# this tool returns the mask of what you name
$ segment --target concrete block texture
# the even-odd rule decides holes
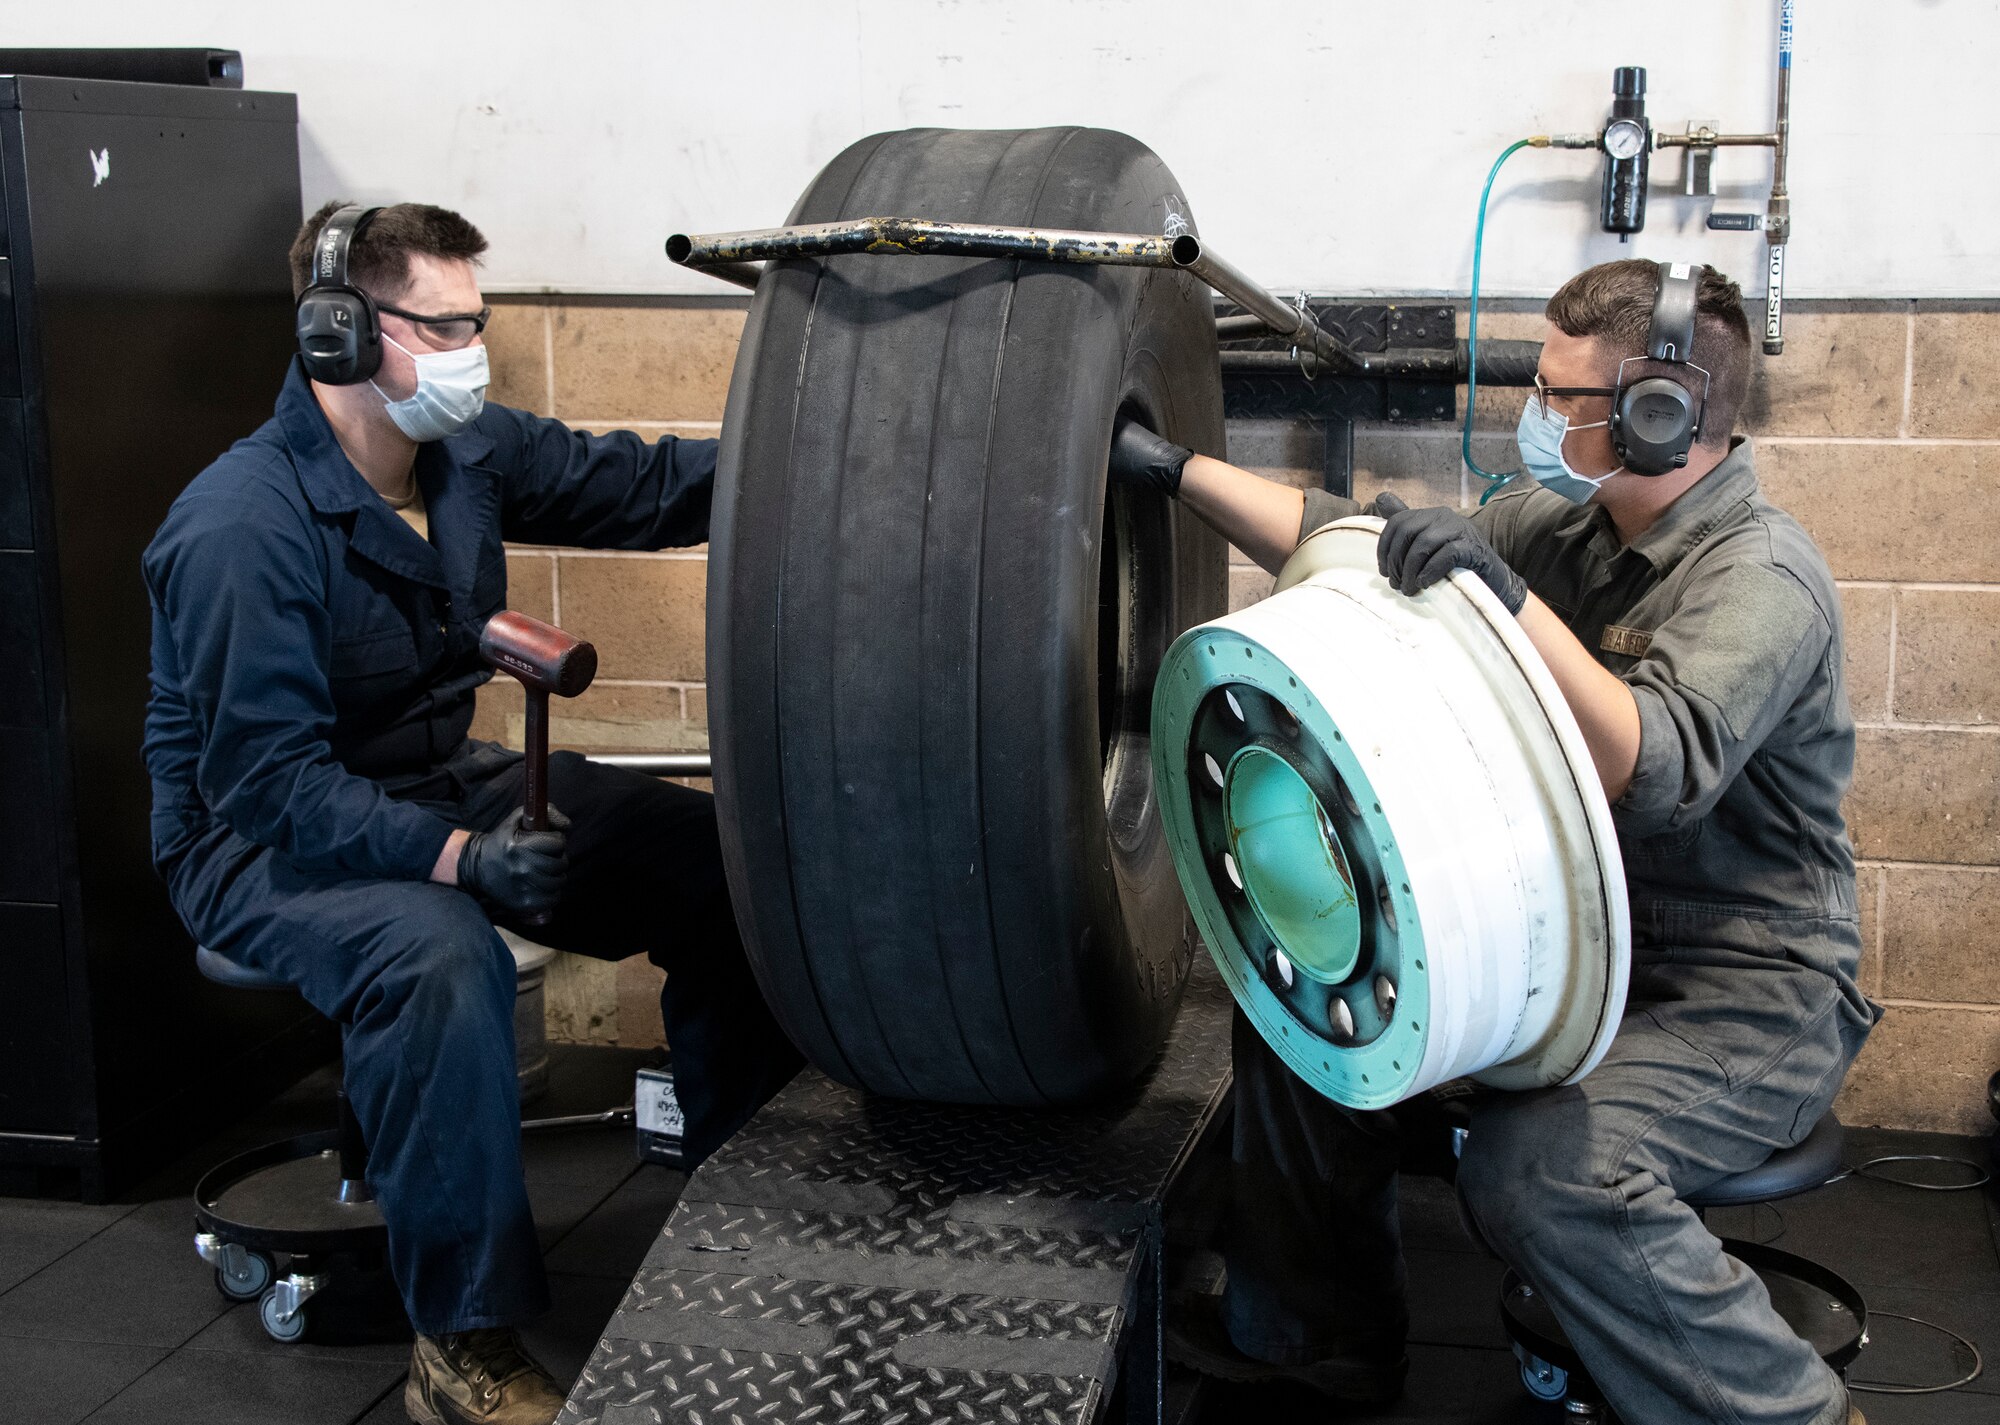
[[[595,644],[599,654],[599,676],[617,680],[662,680],[700,682],[704,680],[706,559],[698,557],[627,557],[565,554],[558,559],[563,621],[566,630]]]
[[[551,704],[550,739],[551,749],[593,754],[705,751],[708,747],[705,727],[690,723],[684,709],[683,689],[671,686],[598,684],[574,699],[556,700]],[[479,719],[472,733],[518,748],[524,744],[525,713],[518,685],[511,693],[497,680],[481,692]]]
[[[1252,565],[1234,565],[1230,568],[1229,611],[1234,612],[1257,602],[1270,595],[1275,581],[1273,576]]]
[[[505,607],[545,622],[557,623],[554,599],[555,560],[551,554],[510,552],[506,562],[507,593]]]
[[[1895,719],[1907,722],[1984,724],[2000,722],[2000,588],[1947,590],[1906,588],[1897,593]]]
[[[2000,924],[2000,867],[1892,866],[1884,868],[1883,920],[1886,943],[1894,948],[1883,966],[1880,994],[1890,998],[2000,1005],[2000,956],[1995,927]]]
[[[535,298],[492,298],[492,314],[482,337],[488,353],[490,376],[487,398],[495,403],[545,416],[550,414],[548,342],[548,307]]]
[[[686,712],[684,690],[675,687],[618,685],[601,682],[577,698],[557,705],[551,726],[551,744],[584,753],[683,752],[708,750],[706,725],[692,722]]]
[[[1319,426],[1313,422],[1269,419],[1238,419],[1227,422],[1228,462],[1297,488],[1318,488],[1323,484],[1325,439]]]
[[[746,312],[742,308],[656,304],[566,303],[553,308],[552,356],[555,413],[571,421],[623,423],[634,421],[720,421]]]
[[[1985,1083],[2000,1059],[2000,1008],[1891,1004],[1851,1070],[1836,1107],[1844,1123],[1853,1126],[1877,1126],[1974,1134],[1990,1134],[1994,1124],[1985,1106]]]
[[[1892,437],[1898,434],[1903,412],[1909,315],[1906,310],[1826,311],[1786,311],[1784,355],[1768,359],[1754,346],[1750,387],[1738,423],[1739,432],[1755,435],[1862,437]]]
[[[1885,586],[1848,586],[1840,588],[1848,693],[1853,716],[1860,721],[1882,721],[1888,717],[1888,693],[1895,591]]]
[[[1822,548],[1837,578],[1921,582],[2000,582],[2000,442],[1989,445],[1758,441],[1755,455],[1760,481],[1769,498],[1800,521]]]
[[[2000,439],[2000,405],[1992,396],[2000,381],[2000,311],[1927,311],[1920,306],[1915,316],[1911,342],[1910,411],[1909,434],[1922,437]]]
[[[2000,734],[1961,730],[1879,727],[1857,732],[1855,785],[1845,807],[1858,854],[1863,858],[1963,865],[2000,865]]]
[[[1364,503],[1383,491],[1393,493],[1413,508],[1440,506],[1457,507],[1468,502],[1459,439],[1455,432],[1423,426],[1401,427],[1358,425],[1353,436],[1353,495]],[[1481,438],[1475,442],[1475,457],[1491,470],[1486,458],[1505,450],[1506,468],[1513,468],[1511,439],[1491,447]]]

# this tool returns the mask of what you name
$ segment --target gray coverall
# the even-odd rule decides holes
[[[1632,906],[1633,965],[1626,1017],[1603,1063],[1575,1086],[1492,1096],[1477,1107],[1457,1179],[1464,1211],[1488,1246],[1542,1292],[1614,1410],[1630,1425],[1681,1425],[1694,1420],[1786,1425],[1845,1421],[1846,1394],[1835,1376],[1775,1313],[1758,1278],[1723,1250],[1682,1198],[1801,1139],[1827,1109],[1879,1012],[1855,985],[1860,955],[1853,856],[1840,808],[1852,775],[1853,743],[1837,592],[1823,557],[1798,523],[1760,497],[1748,449],[1742,443],[1628,547],[1599,506],[1577,506],[1526,481],[1494,498],[1475,518],[1502,557],[1632,691],[1642,722],[1636,776],[1614,807]],[[1256,1204],[1228,1224],[1226,1319],[1237,1347],[1260,1359],[1295,1364],[1331,1355],[1395,1360],[1406,1320],[1394,1187],[1396,1130],[1386,1115],[1346,1111],[1308,1089],[1239,1021],[1237,1037],[1236,1201]],[[1358,510],[1353,501],[1309,491],[1303,532]]]

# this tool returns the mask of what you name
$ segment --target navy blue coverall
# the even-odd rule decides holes
[[[486,910],[468,893],[427,880],[452,829],[489,830],[520,803],[520,755],[467,737],[477,687],[491,675],[476,650],[480,628],[505,602],[504,540],[643,550],[705,541],[716,462],[716,442],[578,434],[560,423],[491,404],[463,434],[419,447],[414,470],[429,514],[429,543],[388,507],[344,455],[296,361],[269,423],[216,460],[176,501],[143,559],[153,610],[151,693],[144,750],[154,789],[152,836],[156,863],[190,932],[216,953],[294,984],[314,1006],[346,1027],[346,1083],[370,1149],[369,1177],[389,1227],[391,1263],[413,1325],[427,1335],[522,1323],[547,1307],[547,1289],[522,1173],[512,1027],[514,965]],[[661,1003],[694,1158],[714,1149],[799,1066],[750,976],[730,909],[711,797],[561,752],[551,759],[551,802],[570,818],[570,880],[538,942],[607,959],[643,952],[669,972]]]

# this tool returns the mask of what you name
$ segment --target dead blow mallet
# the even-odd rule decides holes
[[[526,694],[524,824],[530,831],[547,829],[548,713],[550,694],[572,699],[589,687],[598,666],[594,646],[546,623],[515,611],[502,611],[487,622],[480,636],[480,654],[495,669],[520,681]],[[546,923],[547,914],[525,917],[532,924]]]

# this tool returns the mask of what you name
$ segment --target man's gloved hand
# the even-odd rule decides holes
[[[524,825],[525,811],[518,808],[494,830],[471,835],[461,850],[457,868],[457,884],[495,906],[520,916],[552,912],[561,894],[568,867],[566,843],[567,819],[552,806],[548,812],[549,829],[534,832]]]
[[[1120,416],[1114,429],[1110,454],[1109,469],[1112,481],[1157,490],[1171,497],[1177,497],[1183,471],[1193,452],[1158,435],[1130,418]]]
[[[1378,567],[1382,576],[1406,595],[1413,595],[1444,578],[1454,567],[1471,570],[1493,591],[1511,614],[1519,615],[1528,593],[1524,581],[1504,562],[1472,520],[1457,511],[1443,507],[1411,509],[1395,494],[1378,495],[1371,505],[1388,520],[1378,541]]]

